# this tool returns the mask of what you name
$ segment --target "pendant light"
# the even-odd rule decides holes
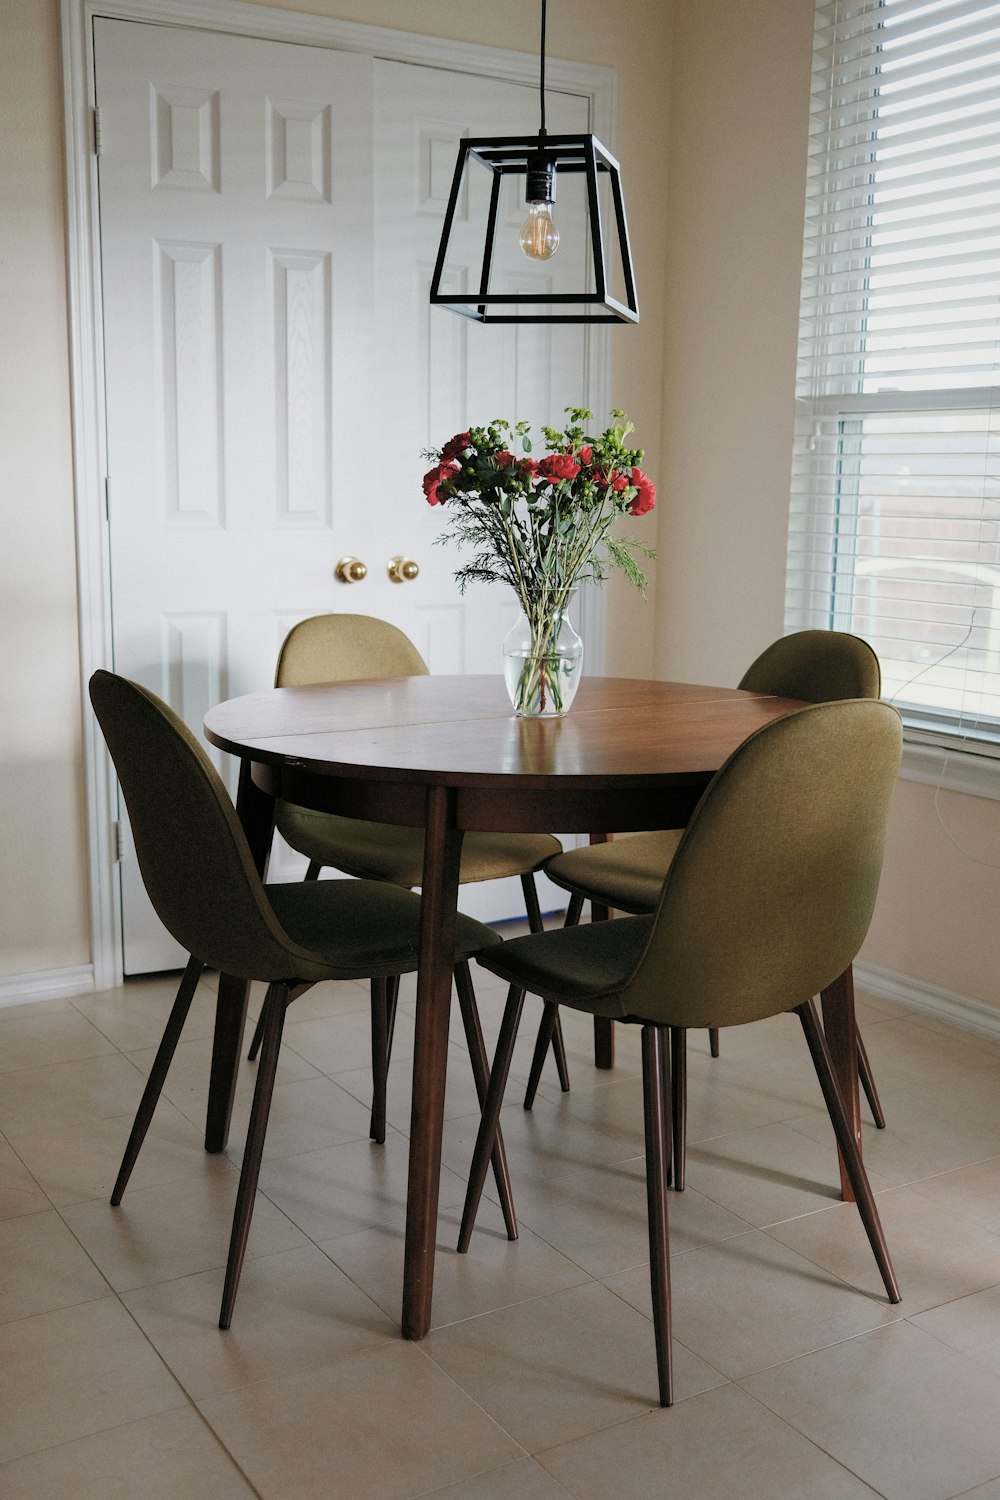
[[[545,123],[545,37],[547,0],[541,0],[540,97],[540,129],[535,136],[467,138],[460,145],[430,289],[430,302],[482,323],[537,322],[548,323],[639,322],[638,308],[618,162],[593,134],[547,135]],[[570,175],[585,177],[588,264],[577,290],[499,291],[490,288],[498,231],[501,183],[506,176],[523,179],[526,217],[515,242],[532,263],[545,264],[557,254],[561,236],[553,213],[558,179]],[[489,204],[482,232],[483,255],[478,289],[467,293],[441,292],[441,283],[449,257],[457,259],[452,243],[457,207],[468,191],[468,175],[482,167],[489,173]],[[613,226],[609,223],[610,250],[616,257],[612,273],[624,291],[620,298],[612,294],[605,250],[600,183],[605,179],[610,190]],[[565,229],[562,238],[568,242],[571,230]]]

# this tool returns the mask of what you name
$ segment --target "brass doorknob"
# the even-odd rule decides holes
[[[362,581],[367,575],[367,565],[357,558],[352,556],[344,556],[338,562],[335,569],[335,575],[342,583],[356,583]]]
[[[401,583],[415,579],[419,573],[419,565],[414,561],[399,555],[390,559],[387,568],[388,576],[390,580],[396,583]]]

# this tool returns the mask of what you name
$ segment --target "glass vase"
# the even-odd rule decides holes
[[[522,609],[503,642],[504,673],[507,689],[517,717],[559,717],[567,712],[574,699],[582,674],[583,642],[568,617],[571,597],[561,609],[539,609],[530,616]]]

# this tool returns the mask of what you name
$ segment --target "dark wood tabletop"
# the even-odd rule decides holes
[[[562,719],[516,719],[499,676],[427,676],[277,689],[231,700],[211,710],[204,723],[208,740],[242,759],[238,809],[259,869],[263,870],[270,841],[275,799],[426,830],[417,1001],[402,1322],[404,1336],[420,1339],[430,1326],[454,932],[462,835],[467,830],[599,833],[684,826],[711,776],[746,737],[800,703],[726,688],[622,678],[584,678],[570,712]],[[245,985],[224,976],[220,988],[206,1145],[210,1151],[224,1148],[246,1008]],[[853,994],[839,1006],[835,1044],[841,1084],[857,1098],[856,1055],[853,1051]]]

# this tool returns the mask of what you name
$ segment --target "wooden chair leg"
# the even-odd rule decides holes
[[[567,1059],[558,1008],[553,1006],[554,1024],[548,1025],[545,1044],[539,1060],[537,1055],[541,1046],[541,1028],[536,1043],[536,1055],[532,1063],[532,1070],[525,1096],[524,1109],[532,1107],[547,1049],[551,1045],[562,1092],[568,1092],[570,1088]],[[521,880],[530,932],[543,931],[543,922],[533,873],[522,874]],[[543,1011],[543,1023],[549,1019]]]
[[[719,1028],[709,1028],[710,1054],[713,1058],[718,1058],[720,1054],[719,1035]]]
[[[524,990],[512,984],[509,990],[495,1054],[472,1161],[458,1244],[459,1253],[467,1253],[498,1129],[500,1112],[525,996]]]
[[[598,1069],[609,1070],[614,1067],[614,1022],[606,1018],[594,1016],[594,1024],[595,1065]],[[611,919],[611,908],[605,904],[591,901],[591,922],[605,921]]]
[[[669,1260],[667,1175],[671,1156],[671,1124],[663,1083],[665,1064],[663,1028],[647,1024],[642,1029],[643,1082],[650,1273],[660,1405],[666,1407],[673,1403],[673,1386],[670,1271]]]
[[[579,892],[573,892],[571,896],[567,908],[564,926],[571,927],[580,924],[585,898]]]
[[[113,1206],[119,1206],[134,1165],[152,1119],[203,968],[202,962],[191,955],[186,966],[141,1099],[110,1200]]]
[[[901,1296],[870,1185],[834,1072],[826,1039],[812,999],[795,1009],[799,1015],[858,1208],[884,1283],[890,1303],[900,1303]]]
[[[484,1107],[489,1085],[490,1071],[470,969],[467,962],[460,962],[455,969],[455,979],[461,1013],[480,1109]],[[518,1234],[509,1171],[502,1134],[498,1124],[491,1159],[494,1176],[509,1240],[517,1240]]]
[[[370,983],[371,1029],[371,1048],[373,1087],[370,1127],[370,1138],[380,1145],[385,1143],[386,1123],[386,1100],[389,1053],[388,1034],[388,980],[384,978],[373,978]]]
[[[321,862],[310,860],[308,864],[306,873],[304,877],[304,881],[313,881],[317,880],[323,867]]]
[[[687,1094],[686,1028],[669,1027],[672,1128],[672,1178],[675,1191],[683,1191],[686,1184],[686,1130]]]
[[[886,1124],[867,1053],[860,1031],[857,1030],[856,1040],[857,1044],[859,1078],[870,1108],[876,1128],[885,1130]]]
[[[533,1105],[549,1046],[559,1025],[559,1008],[555,1003],[545,1002],[535,1044],[523,1105],[526,1110],[530,1110]],[[568,1078],[564,1079],[561,1071],[560,1078],[563,1093],[569,1091]]]
[[[384,1108],[387,1091],[387,1081],[397,1008],[400,980],[400,976],[393,976],[384,980],[384,1024],[376,1018],[374,1007],[372,1012],[373,1080],[373,1101],[370,1119],[370,1138],[383,1145],[385,1127]],[[381,1122],[381,1139],[376,1132],[379,1127],[376,1118],[376,1050],[375,1029],[377,1025],[382,1029],[382,1060],[381,1095],[383,1103],[383,1116]]]
[[[234,1214],[219,1323],[220,1329],[230,1328],[252,1218],[285,1015],[290,998],[288,984],[277,982],[269,986],[264,1006],[264,1035]]]

